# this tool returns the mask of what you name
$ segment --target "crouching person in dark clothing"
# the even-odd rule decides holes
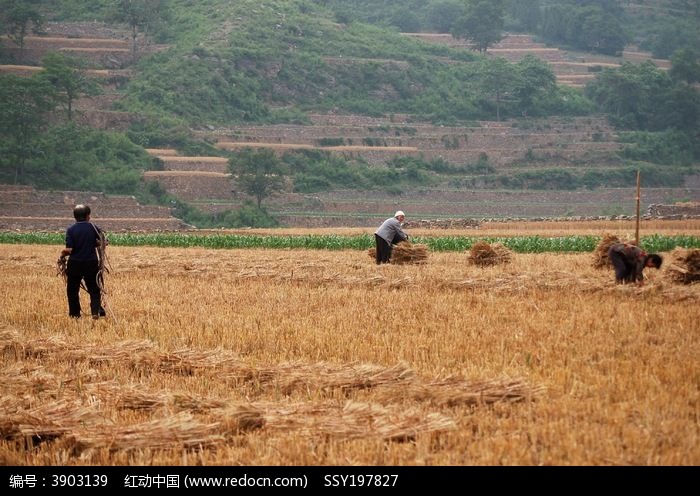
[[[99,269],[99,262],[97,251],[102,239],[100,228],[90,222],[90,206],[80,204],[75,206],[73,212],[76,222],[67,229],[65,239],[65,247],[61,252],[61,260],[68,256],[66,275],[69,316],[75,318],[81,318],[81,308],[79,294],[82,280],[90,297],[90,308],[93,319],[97,319],[101,316],[105,316],[105,311],[101,305],[101,290],[98,283]]]
[[[618,243],[611,246],[608,251],[608,256],[615,270],[616,283],[619,284],[631,283],[636,281],[638,285],[642,285],[644,280],[643,273],[644,268],[649,267],[660,268],[663,260],[661,256],[656,254],[648,254],[643,250],[637,246],[625,243]]]

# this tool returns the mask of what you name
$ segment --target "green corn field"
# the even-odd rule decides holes
[[[374,237],[368,234],[352,235],[335,235],[331,234],[313,235],[252,235],[230,234],[137,233],[115,233],[108,236],[110,244],[114,246],[145,246],[167,248],[187,248],[192,247],[218,249],[298,249],[321,250],[365,250],[374,246]],[[475,242],[500,243],[516,253],[577,253],[592,252],[601,240],[601,236],[585,235],[577,235],[548,237],[536,235],[499,237],[461,236],[418,236],[411,238],[414,243],[427,245],[429,250],[437,252],[460,252],[470,249]],[[669,251],[676,247],[687,248],[700,248],[700,237],[688,235],[662,235],[655,234],[640,238],[641,247],[651,252]],[[63,245],[64,235],[60,233],[16,233],[6,232],[0,234],[0,244],[24,244]]]

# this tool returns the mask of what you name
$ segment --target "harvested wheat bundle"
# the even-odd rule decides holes
[[[235,354],[222,350],[212,350],[200,351],[187,349],[183,349],[168,353],[161,353],[159,357],[160,362],[159,367],[161,371],[171,373],[178,373],[184,375],[192,375],[196,370],[203,371],[208,371],[225,369],[231,366],[238,367],[240,362]]]
[[[205,413],[205,412],[226,407],[227,402],[222,400],[207,398],[200,398],[187,394],[179,393],[173,395],[170,401],[175,408],[179,410],[184,410],[196,413]]]
[[[73,431],[97,416],[97,410],[91,406],[86,407],[82,402],[62,400],[26,409],[19,408],[13,411],[0,412],[0,438],[8,439],[32,437],[43,440],[51,439],[62,436]]]
[[[611,266],[608,256],[608,249],[614,244],[629,241],[621,240],[618,236],[608,233],[606,233],[598,244],[594,251],[592,264],[594,268],[607,268]]]
[[[415,440],[418,434],[424,432],[435,432],[452,430],[456,428],[455,422],[450,418],[438,413],[421,413],[414,409],[402,409],[399,413],[383,406],[356,402],[347,402],[343,409],[341,419],[350,425],[355,424],[369,431],[362,437],[379,437],[386,440],[402,442]]]
[[[402,288],[414,285],[414,278],[410,277],[404,277],[402,278],[392,279],[387,282],[388,287],[393,288]]]
[[[165,373],[174,373],[182,375],[190,375],[197,371],[204,371],[219,370],[223,367],[228,367],[233,362],[238,361],[233,354],[219,350],[196,351],[187,349],[170,352],[162,352],[157,350],[152,343],[144,341],[126,341],[109,348],[101,347],[97,348],[88,354],[86,358],[95,363],[113,361],[122,362],[136,369],[146,369],[150,371],[156,370]]]
[[[262,410],[250,405],[238,405],[221,411],[221,423],[225,431],[237,434],[262,429],[265,425],[265,419]]]
[[[0,383],[3,383],[4,395],[13,392],[23,393],[34,392],[43,392],[48,390],[53,385],[57,385],[60,381],[51,373],[47,372],[43,366],[32,366],[21,363],[3,368],[0,372]]]
[[[496,243],[490,244],[484,241],[480,241],[473,244],[470,250],[469,263],[478,266],[488,266],[508,263],[511,261],[512,251],[500,243]]]
[[[219,432],[222,426],[219,422],[205,423],[198,421],[189,413],[181,413],[171,417],[156,419],[146,423],[123,427],[116,427],[104,424],[93,424],[84,429],[76,430],[73,434],[78,445],[82,448],[107,448],[112,451],[127,450],[181,448],[198,448],[220,444],[226,440]]]
[[[428,256],[428,249],[427,245],[421,244],[414,244],[409,241],[404,241],[392,246],[392,251],[390,259],[390,263],[399,264],[421,264],[426,263]],[[367,252],[368,256],[376,260],[376,248],[370,248]]]
[[[69,346],[63,339],[56,337],[51,337],[28,340],[23,338],[17,333],[14,341],[5,341],[5,348],[13,348],[16,357],[33,358],[38,358],[50,355],[50,354],[60,352],[62,354],[70,350]]]
[[[676,248],[669,255],[671,261],[668,267],[667,271],[673,281],[678,283],[689,284],[695,281],[700,281],[700,249],[690,249]]]
[[[425,415],[415,412],[403,412],[400,419],[391,418],[386,416],[374,419],[374,428],[377,434],[382,438],[390,441],[401,442],[408,442],[415,441],[418,434],[426,432],[443,432],[456,429],[456,424],[454,420],[440,413],[432,412]]]
[[[121,362],[131,364],[135,364],[143,362],[150,363],[155,355],[156,351],[155,345],[151,342],[144,340],[127,340],[110,346],[98,345],[85,345],[82,350],[75,350],[76,358],[79,353],[85,358],[91,362],[97,364],[105,362]]]
[[[0,398],[0,439],[11,439],[19,436],[19,426],[17,422],[19,416],[19,412],[26,410],[29,402],[28,398],[24,398],[15,394],[4,393]]]
[[[19,332],[15,329],[7,325],[3,325],[0,329],[0,350],[3,350],[8,347],[16,345],[16,343],[20,342],[20,336]]]
[[[658,293],[665,301],[676,303],[683,302],[687,302],[693,305],[700,303],[700,293],[694,289],[695,284],[674,285],[673,287],[663,287]]]
[[[421,244],[414,244],[409,241],[404,241],[393,246],[390,259],[390,263],[399,264],[421,264],[426,263],[428,256],[428,249],[427,245]]]
[[[543,392],[544,388],[540,386],[530,386],[525,381],[518,379],[501,379],[482,381],[468,381],[454,376],[443,380],[428,382],[415,381],[406,387],[398,387],[382,388],[382,394],[389,399],[394,397],[411,398],[418,401],[424,401],[439,405],[453,406],[458,405],[474,405],[489,404],[499,402],[517,402],[533,398]]]
[[[117,408],[121,409],[140,410],[148,411],[163,407],[167,405],[169,401],[169,396],[165,393],[151,393],[145,392],[135,386],[126,391],[115,391],[116,396],[113,400]]]
[[[80,346],[69,344],[58,338],[37,339],[30,341],[23,340],[18,334],[13,334],[8,332],[0,336],[0,343],[7,347],[14,347],[19,355],[29,357],[44,356],[50,353],[60,352],[62,359],[71,360],[86,360],[92,363],[98,364],[106,362],[118,362],[126,364],[136,369],[146,368],[150,371],[155,370],[166,373],[176,373],[184,375],[189,375],[197,371],[208,371],[242,367],[236,354],[223,350],[208,350],[202,351],[187,349],[165,352],[158,351],[153,343],[143,340],[130,340],[121,342],[111,346],[92,344],[87,344]]]
[[[322,362],[314,364],[289,363],[272,368],[258,370],[255,377],[261,384],[270,383],[279,388],[286,394],[298,389],[307,390],[311,388],[319,390],[327,390],[336,389],[345,391],[359,389],[368,389],[383,385],[403,382],[413,377],[413,371],[405,364],[399,364],[388,368],[370,364],[352,363],[340,366],[335,366]]]
[[[453,420],[439,413],[424,413],[417,411],[407,411],[397,406],[389,407],[380,405],[355,402],[349,402],[340,408],[337,404],[330,405],[308,404],[292,405],[281,408],[277,405],[273,405],[265,411],[266,427],[271,430],[297,431],[306,436],[326,436],[343,439],[380,438],[392,441],[401,441],[412,440],[420,433],[453,430],[456,426]]]
[[[290,432],[295,431],[306,437],[320,436],[328,436],[336,438],[355,439],[369,436],[367,419],[363,415],[364,422],[360,422],[354,416],[344,417],[342,406],[335,404],[321,404],[317,402],[313,404],[308,403],[287,405],[271,404],[266,407],[264,416],[266,429],[273,431]]]
[[[144,391],[138,386],[134,385],[126,386],[116,385],[110,388],[100,388],[104,398],[119,409],[124,409],[150,411],[165,407],[175,411],[187,411],[193,413],[204,413],[214,410],[224,408],[228,405],[225,401],[217,399],[201,398],[186,393],[175,393]]]

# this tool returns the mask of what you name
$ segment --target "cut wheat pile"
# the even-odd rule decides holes
[[[481,241],[473,244],[470,250],[469,263],[478,266],[488,266],[508,263],[511,261],[512,251],[500,243],[491,244]]]
[[[676,248],[669,255],[671,261],[668,267],[668,273],[673,281],[684,284],[689,284],[695,281],[700,281],[700,249],[690,249]]]
[[[626,242],[615,235],[608,233],[603,236],[603,237],[594,251],[592,264],[594,268],[606,268],[612,265],[611,264],[608,255],[609,248],[613,245],[622,242]]]
[[[404,241],[393,246],[390,261],[392,264],[421,264],[426,263],[428,256],[428,249],[427,245],[421,244],[414,244],[409,241]],[[372,259],[376,258],[376,248],[370,248],[367,253]]]
[[[414,244],[409,241],[405,241],[398,244],[393,247],[391,257],[390,259],[391,263],[402,264],[418,264],[425,263],[428,257],[428,252],[427,245],[421,244]]]

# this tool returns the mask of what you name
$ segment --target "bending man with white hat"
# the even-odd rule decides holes
[[[393,217],[384,221],[375,233],[376,255],[376,264],[389,263],[392,250],[392,245],[408,239],[408,235],[402,230],[402,224],[405,218],[404,211],[398,210]]]

